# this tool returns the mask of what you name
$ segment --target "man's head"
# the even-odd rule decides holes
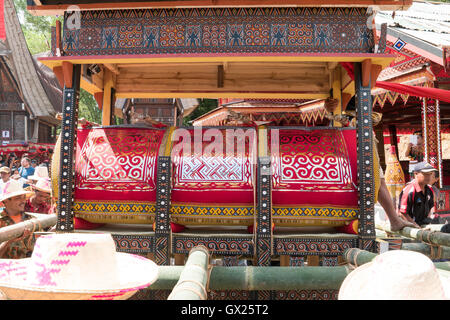
[[[422,133],[419,129],[418,131],[415,131],[414,134],[415,135],[417,136],[417,144],[418,146],[422,146],[424,142]]]
[[[12,213],[21,213],[25,211],[26,197],[26,195],[21,195],[13,197],[3,200],[3,203],[7,212]]]
[[[36,204],[39,205],[46,203],[50,203],[51,199],[51,188],[50,181],[51,180],[43,178],[45,179],[38,179],[37,183],[33,185],[33,189],[35,193],[35,195],[32,201]]]
[[[45,192],[41,191],[35,190],[34,202],[35,204],[40,205],[46,203],[50,203],[50,197],[51,197],[50,193]]]
[[[36,160],[32,160],[31,163],[31,165],[34,169],[37,165],[37,164]]]
[[[27,158],[25,157],[21,159],[21,165],[25,168],[29,167],[30,165],[30,160]]]
[[[10,179],[3,187],[3,191],[2,195],[0,199],[0,204],[5,206],[6,212],[10,215],[16,215],[24,212],[25,208],[26,199],[32,195],[33,193],[23,189],[20,183],[15,180]]]
[[[417,182],[421,185],[430,184],[434,183],[436,169],[426,162],[419,162],[414,168],[414,175]]]
[[[11,172],[10,168],[6,167],[2,167],[0,168],[1,180],[2,178],[3,182],[7,182],[9,180],[11,173]]]

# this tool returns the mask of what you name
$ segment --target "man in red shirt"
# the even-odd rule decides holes
[[[25,212],[46,214],[51,213],[51,190],[50,183],[49,179],[39,179],[35,185],[32,185],[35,195],[30,198],[26,203],[25,208]]]
[[[429,185],[431,182],[436,169],[426,162],[419,162],[414,168],[414,180],[407,184],[400,194],[400,198],[398,211],[400,216],[404,219],[418,225],[429,224],[432,220],[428,217],[434,213],[434,193]]]

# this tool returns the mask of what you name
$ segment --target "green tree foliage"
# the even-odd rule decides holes
[[[189,123],[204,114],[218,107],[218,100],[216,99],[199,99],[201,100],[199,106],[189,115],[183,119],[183,125],[189,126],[193,124]]]

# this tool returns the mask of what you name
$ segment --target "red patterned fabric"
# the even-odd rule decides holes
[[[155,202],[156,198],[156,175],[157,157],[164,130],[148,128],[95,128],[93,129],[79,129],[78,133],[76,161],[76,167],[75,200],[92,200],[109,202],[132,201]]]
[[[204,137],[203,141],[202,150],[194,150],[194,130],[189,130],[191,137],[191,152],[183,153],[187,145],[184,140],[175,140],[172,155],[173,168],[172,203],[176,203],[225,204],[242,204],[253,205],[254,200],[253,187],[253,169],[252,164],[256,155],[250,148],[250,144],[247,138],[245,148],[235,148],[234,153],[230,156],[226,156],[226,150],[221,149],[222,156],[214,156],[213,144],[211,139]],[[218,141],[217,145],[221,147],[232,144],[232,140],[226,141],[233,138],[226,129],[213,129],[217,131],[217,136],[221,135],[225,139],[224,143]],[[250,136],[254,137],[256,144],[256,131],[252,128],[241,128]],[[202,134],[204,135],[207,129],[203,129]]]
[[[273,177],[273,190],[272,195],[273,205],[293,205],[312,206],[358,208],[358,194],[356,184],[357,180],[356,151],[356,131],[349,129],[344,130],[332,129],[300,130],[292,129],[293,130],[279,129],[279,154],[272,148]]]

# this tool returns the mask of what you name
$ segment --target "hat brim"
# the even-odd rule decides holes
[[[49,176],[43,177],[38,176],[34,175],[30,176],[28,176],[27,179],[31,180],[35,180],[46,179],[50,181],[50,177]]]
[[[79,289],[51,287],[41,287],[29,285],[25,285],[27,277],[27,269],[29,264],[32,263],[31,258],[19,259],[0,259],[0,290],[5,294],[8,299],[17,300],[111,300],[124,300],[130,297],[140,289],[146,288],[155,282],[158,276],[158,266],[151,260],[132,254],[116,252],[118,272],[118,277],[114,278],[102,287],[94,289]]]
[[[431,168],[427,169],[423,169],[415,172],[421,172],[426,173],[431,172],[438,171],[437,169],[433,168],[432,169]]]
[[[339,289],[338,300],[387,300],[386,292],[381,293],[378,295],[369,289],[373,288],[374,275],[373,277],[374,269],[373,262],[369,262],[359,267],[346,276]],[[437,270],[444,292],[444,299],[450,299],[450,272],[438,269]]]
[[[34,192],[23,190],[25,191],[17,191],[9,194],[5,197],[1,197],[0,200],[0,206],[4,206],[3,201],[11,198],[14,197],[22,195],[24,195],[25,193],[27,201],[32,195],[33,197],[34,193]]]
[[[39,191],[47,193],[51,193],[53,191],[50,189],[46,189],[35,186],[37,185],[32,185],[33,188]]]

